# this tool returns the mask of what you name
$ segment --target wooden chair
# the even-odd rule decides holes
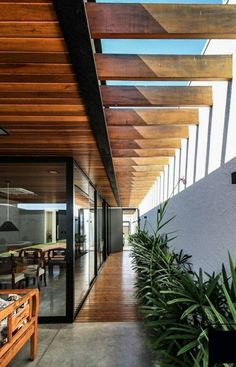
[[[66,267],[66,260],[67,262],[66,255],[66,249],[60,248],[62,247],[58,247],[48,251],[48,257],[47,261],[49,272],[52,272],[53,268],[54,265],[58,265],[61,267]]]
[[[0,257],[0,283],[1,287],[3,285],[7,287],[8,288],[16,288],[16,286],[21,284],[25,279],[25,274],[22,272],[17,272],[13,255],[5,257]]]
[[[46,275],[45,263],[43,254],[41,250],[39,249],[32,248],[28,248],[26,249],[22,249],[19,253],[19,257],[17,258],[18,266],[22,266],[24,269],[24,274],[28,283],[30,279],[33,279],[35,285],[37,285],[37,286],[40,291],[40,279],[43,278],[44,280],[44,285],[47,286]]]

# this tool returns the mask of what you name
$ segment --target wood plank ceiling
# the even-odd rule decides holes
[[[93,182],[110,205],[117,205],[90,125],[84,102],[81,97],[77,81],[62,34],[52,1],[48,0],[0,0],[0,127],[6,130],[9,135],[0,135],[0,156],[72,156]]]
[[[199,125],[198,106],[211,107],[213,102],[212,91],[211,87],[205,86],[142,86],[106,85],[106,80],[127,81],[215,81],[232,79],[232,59],[230,55],[137,55],[107,54],[97,53],[95,56],[98,78],[101,82],[101,92],[112,150],[117,179],[120,198],[123,207],[137,207],[169,161],[169,157],[174,156],[177,149],[181,148],[181,139],[189,137],[188,125]],[[194,39],[236,38],[236,5],[133,4],[98,3],[88,2],[86,8],[91,36],[94,40],[99,39]]]

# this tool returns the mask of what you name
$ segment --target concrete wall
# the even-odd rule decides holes
[[[0,232],[0,252],[5,252],[6,248],[5,244],[12,244],[17,243],[20,241],[29,241],[33,243],[44,243],[45,219],[45,214],[44,210],[28,210],[20,209],[16,207],[10,207],[9,217],[11,222],[12,221],[20,231],[6,232]],[[6,219],[6,207],[1,205],[0,210],[0,226]]]
[[[111,251],[112,253],[122,251],[123,249],[123,215],[122,208],[112,208],[110,209],[111,227]]]
[[[193,256],[192,261],[196,270],[200,267],[209,272],[219,270],[222,262],[227,262],[227,253],[229,250],[236,262],[236,185],[231,185],[231,173],[236,171],[236,157],[234,159],[177,195],[170,199],[169,206],[166,215],[166,219],[176,214],[176,218],[165,228],[165,232],[172,231],[176,231],[177,239],[173,240],[173,245],[178,249],[182,249]],[[143,228],[144,220],[144,216],[147,216],[147,223],[146,228],[152,231],[151,226],[155,228],[157,208],[154,208],[141,216],[141,225]]]
[[[26,241],[30,241],[33,243],[44,243],[45,227],[45,211],[43,210],[22,210],[21,208],[20,213],[20,240]]]

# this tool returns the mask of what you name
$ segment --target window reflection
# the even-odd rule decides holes
[[[82,173],[76,165],[74,167],[75,203],[74,213],[75,223],[75,250],[74,254],[75,260],[75,280],[74,284],[75,300],[75,311],[86,294],[95,276],[95,253],[94,222],[95,218],[94,197],[94,190],[86,176]]]
[[[0,227],[7,219],[16,225],[17,231],[4,227],[0,231],[0,257],[5,259],[12,258],[12,272],[21,278],[21,287],[38,287],[40,291],[40,316],[66,316],[66,246],[66,167],[65,163],[0,163]],[[0,288],[13,288],[12,280],[7,280],[8,274],[0,274]],[[9,190],[6,190],[6,182],[8,182]]]

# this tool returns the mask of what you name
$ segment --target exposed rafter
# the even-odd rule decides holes
[[[218,38],[222,39],[231,38],[236,38],[236,5],[202,5],[188,4],[184,5],[180,4],[126,4],[104,3],[88,3],[86,4],[91,34],[93,38],[136,38],[140,39],[149,38],[168,38],[172,39],[177,38],[202,39],[200,38],[213,39]]]
[[[201,80],[210,80],[215,81],[232,79],[232,55],[130,55],[108,54],[96,54],[95,57],[99,80],[155,80],[159,81],[164,80],[171,80],[175,81],[182,80],[194,81]]]
[[[199,122],[198,109],[168,109],[164,108],[160,109],[132,109],[126,108],[119,109],[105,109],[106,120],[108,125],[113,126],[130,126],[135,125],[135,126],[158,125],[183,125],[198,124]]]
[[[172,86],[150,87],[119,86],[100,86],[104,106],[127,107],[148,107],[155,106],[159,107],[174,106],[188,106],[192,107],[197,106],[212,106],[212,88],[205,86],[196,86],[190,87],[180,86],[176,87]]]

